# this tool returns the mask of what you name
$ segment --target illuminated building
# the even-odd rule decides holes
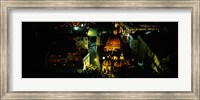
[[[54,53],[50,53],[48,56],[48,59],[47,64],[50,68],[60,70],[58,69],[62,70],[67,69],[73,71],[71,70],[76,71],[80,73],[90,65],[90,60],[89,53],[83,53],[81,54],[75,51],[73,52],[66,52],[64,53],[65,52],[61,53],[63,54],[57,53],[61,51],[61,50],[59,51]]]
[[[111,72],[112,64],[112,60],[109,56],[109,58],[105,59],[102,64],[102,73],[105,74],[111,75],[112,70]]]
[[[121,47],[120,40],[117,38],[109,38],[107,42],[105,48],[104,46],[104,50],[108,52],[109,51],[115,51],[121,49]]]
[[[65,66],[67,62],[66,59],[66,55],[64,53],[60,53],[52,52],[48,55],[47,65],[51,67],[52,66]]]
[[[141,59],[143,59],[143,62],[141,63],[145,63],[144,62],[148,64],[146,65],[151,64],[150,67],[152,67],[152,68],[156,73],[160,73],[159,69],[160,70],[164,70],[163,69],[160,64],[160,62],[156,55],[149,47],[145,41],[139,36],[138,37],[138,45],[139,43],[138,48],[138,57]]]
[[[88,49],[88,37],[75,37],[76,43],[75,42],[76,47],[80,48],[81,49]]]
[[[90,54],[88,53],[83,59],[83,70],[85,70],[89,68],[90,66]]]
[[[55,47],[48,51],[50,52],[47,55],[47,63],[46,61],[47,66],[55,71],[59,71],[58,70],[63,72],[67,71],[71,73],[82,73],[83,70],[87,68],[90,64],[90,59],[88,51],[88,37],[86,36],[77,36],[75,37],[69,37],[76,41],[72,42],[69,43],[73,43],[69,45],[71,46],[67,46],[67,49],[65,45],[58,48],[58,46]],[[68,45],[67,43],[66,45]]]
[[[123,52],[122,52],[119,58],[120,59],[114,59],[114,57],[111,58],[111,56],[109,56],[105,59],[103,60],[102,67],[102,74],[107,75],[109,77],[115,77],[116,75],[115,74],[121,71],[121,68],[128,68],[130,65],[129,60],[128,62],[125,58],[124,60]]]
[[[176,56],[175,56],[178,51],[178,49],[176,50],[178,44],[174,43],[172,43],[168,40],[173,39],[177,38],[176,37],[170,35],[172,35],[176,33],[169,33],[155,32],[155,31],[148,34],[138,35],[137,44],[138,44],[137,49],[137,55],[139,59],[140,65],[141,63],[145,64],[145,67],[148,67],[152,69],[155,73],[159,74],[167,71],[168,70],[169,72],[169,68],[166,67],[167,64],[175,63],[171,66],[173,66],[172,70],[178,70],[174,68],[178,67],[173,65],[179,61],[177,61],[175,60],[176,58]],[[173,61],[175,62],[170,62]],[[169,44],[170,42],[170,46]],[[174,60],[172,60],[173,58]],[[142,61],[140,61],[141,59]]]
[[[107,57],[103,57],[102,68],[102,70],[101,70],[104,77],[116,77],[115,73],[116,74],[119,70],[120,71],[121,66],[122,67],[127,67],[127,69],[130,65],[130,63],[124,58],[123,51],[122,44],[120,40],[119,33],[118,35],[118,30],[115,28],[113,31],[113,35],[109,37],[105,45],[104,50],[105,51],[107,55],[103,55]],[[118,54],[121,53],[121,55]],[[117,25],[119,24],[114,24]]]
[[[121,49],[121,45],[119,37],[117,31],[119,30],[114,29],[113,32],[114,36],[111,36],[106,43],[106,46],[104,47],[104,51],[108,51],[106,52],[111,51],[116,51]]]
[[[86,78],[116,77],[121,78],[150,78],[159,77],[161,78],[178,77],[178,68],[182,66],[178,66],[178,44],[178,22],[47,22],[23,22],[23,49],[23,70],[25,75],[36,77],[51,77]],[[43,33],[48,33],[48,37],[46,34]],[[32,32],[28,35],[26,34]],[[28,66],[31,65],[31,68]],[[25,59],[30,58],[32,59]]]
[[[97,34],[97,30],[93,28],[90,28],[87,33],[87,35],[91,37],[91,36],[95,36],[96,38]]]
[[[120,56],[120,59],[119,59],[115,61],[114,62],[114,67],[117,68],[128,66],[130,66],[130,63],[126,60],[124,59],[123,52],[122,52]]]

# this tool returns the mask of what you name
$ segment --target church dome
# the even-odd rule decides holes
[[[104,47],[106,51],[112,51],[118,49],[122,48],[121,47],[120,39],[116,36],[112,36],[114,37],[110,37],[106,43],[106,46]]]
[[[120,42],[119,38],[109,38],[106,44],[107,45],[116,46],[120,46]]]

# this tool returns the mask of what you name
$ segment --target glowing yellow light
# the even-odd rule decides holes
[[[116,30],[113,30],[113,34],[116,35],[118,34],[118,30],[114,29]]]
[[[96,57],[94,60],[95,61],[97,61]]]
[[[118,27],[120,25],[117,23],[115,23],[115,27]]]

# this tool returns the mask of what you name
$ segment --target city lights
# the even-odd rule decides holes
[[[48,22],[50,23],[42,22],[22,22],[23,28],[22,27],[23,43],[23,77],[37,77],[70,78],[159,78],[167,78],[171,77],[176,78],[178,77],[178,42],[177,44],[178,36],[178,22]],[[32,64],[30,69],[26,66],[30,66]],[[33,34],[28,36],[27,33]],[[49,33],[47,37],[45,33]],[[24,44],[28,42],[28,45]],[[31,50],[31,53],[27,52]]]
[[[94,60],[95,61],[97,61],[96,57]]]
[[[74,30],[78,30],[80,28],[78,26],[74,26]]]

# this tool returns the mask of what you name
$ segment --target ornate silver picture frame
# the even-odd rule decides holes
[[[0,5],[1,9],[0,18],[1,27],[0,32],[0,61],[0,77],[1,91],[0,97],[2,100],[19,99],[26,99],[24,100],[33,99],[90,99],[132,99],[185,99],[190,100],[188,99],[200,100],[199,84],[200,86],[200,70],[199,61],[200,53],[199,49],[200,49],[199,43],[200,43],[199,37],[200,37],[199,33],[200,23],[200,0],[177,0],[173,1],[169,0],[158,0],[154,1],[150,0],[132,0],[128,1],[128,0],[124,1],[118,0],[112,1],[114,0],[83,0],[85,1],[79,0],[39,0],[41,1],[35,0],[0,0]],[[20,91],[22,92],[9,91],[9,74],[10,72],[9,67],[10,63],[9,58],[10,54],[9,45],[9,30],[10,32],[9,23],[9,11],[13,9],[18,9],[21,8],[39,8],[43,9],[56,8],[90,8],[94,9],[99,8],[139,8],[143,9],[156,8],[167,8],[165,9],[174,8],[187,8],[192,9],[192,16],[191,23],[192,21],[191,42],[191,66],[192,72],[191,70],[192,75],[191,79],[192,83],[191,87],[191,91],[171,91],[173,92],[165,91],[155,91],[149,92],[143,91],[137,92],[139,91],[117,91],[113,92],[103,91],[86,91],[82,92],[78,91],[59,91],[54,92],[50,91],[42,91],[38,92],[34,91]]]

